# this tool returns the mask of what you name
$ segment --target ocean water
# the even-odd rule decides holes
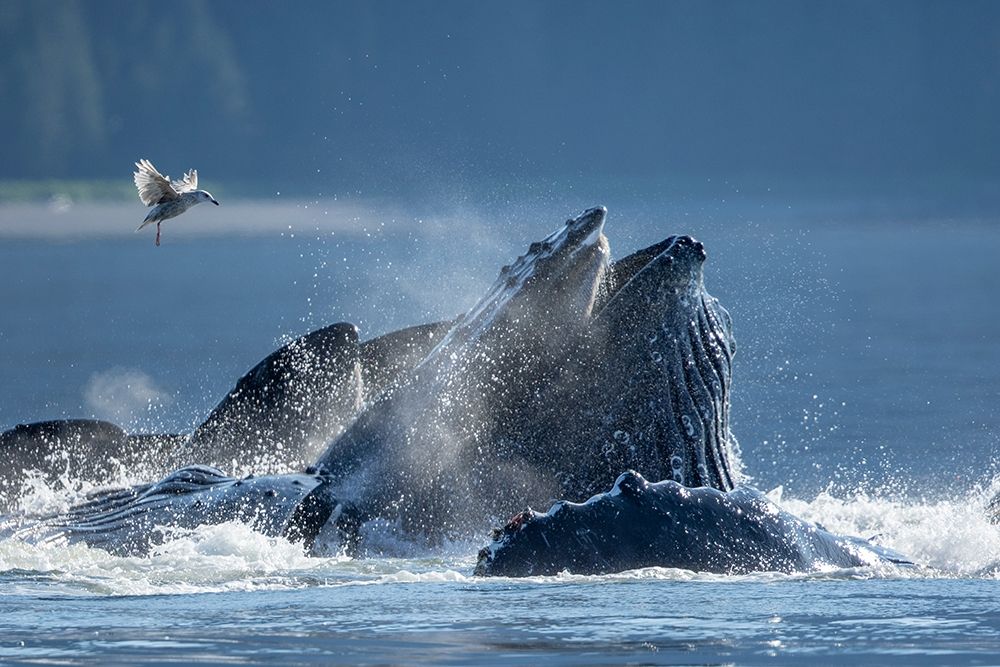
[[[917,206],[848,206],[734,196],[706,201],[535,201],[471,208],[466,204],[439,209],[336,202],[230,203],[211,211],[196,210],[164,227],[163,246],[154,248],[151,235],[133,234],[135,206],[0,207],[0,427],[59,417],[102,417],[135,431],[185,431],[196,425],[247,369],[289,338],[335,321],[354,321],[365,337],[454,315],[471,305],[504,264],[580,208],[605,202],[613,256],[622,255],[676,233],[691,233],[707,245],[706,285],[733,314],[737,341],[732,420],[752,482],[789,510],[838,532],[871,537],[912,557],[922,567],[729,577],[655,568],[609,576],[482,580],[470,577],[479,542],[363,560],[306,558],[293,544],[258,536],[239,524],[206,527],[147,558],[116,558],[98,550],[0,541],[0,663],[203,663],[440,664],[997,664],[1000,660],[1000,532],[984,518],[984,504],[1000,487],[996,467],[1000,429],[1000,311],[994,293],[1000,277],[1000,216],[926,215]],[[24,504],[35,507],[58,503],[79,492],[70,472],[58,485],[26,484]]]

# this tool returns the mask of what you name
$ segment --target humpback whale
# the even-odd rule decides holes
[[[602,207],[588,210],[536,244],[502,272],[483,298],[455,323],[434,349],[395,387],[381,395],[318,459],[315,469],[330,478],[337,496],[351,499],[362,513],[400,520],[407,534],[459,534],[481,529],[484,518],[507,515],[526,501],[554,497],[561,490],[553,471],[532,464],[507,437],[510,423],[521,420],[536,409],[539,393],[583,335],[609,254],[607,241],[602,232],[606,212]]]
[[[373,519],[389,522],[406,539],[433,544],[445,538],[474,536],[516,513],[480,559],[477,574],[535,574],[564,568],[595,573],[654,564],[724,572],[818,567],[819,562],[853,566],[876,558],[895,559],[861,540],[840,538],[782,513],[742,483],[739,447],[729,425],[734,340],[730,315],[704,288],[705,246],[688,236],[674,236],[609,265],[610,249],[604,233],[605,208],[584,210],[507,266],[477,304],[457,319],[404,330],[359,345],[354,327],[342,324],[265,360],[245,376],[187,443],[198,442],[206,457],[247,440],[235,415],[250,415],[276,438],[292,432],[300,442],[328,435],[326,447],[303,472],[234,477],[202,464],[183,467],[157,483],[99,493],[70,511],[24,528],[21,535],[84,542],[118,553],[145,553],[175,531],[237,519],[268,535],[284,535],[318,554],[343,546],[364,555],[360,526]],[[294,381],[303,373],[317,373],[320,396],[295,394]],[[322,350],[320,370],[300,370],[296,355],[314,348]],[[301,422],[268,414],[269,405],[282,412],[304,401],[310,406]],[[564,498],[547,516],[522,509],[547,505]],[[593,529],[593,536],[581,542],[578,531]],[[638,472],[663,482],[648,485]]]
[[[575,349],[586,324],[608,260],[608,244],[602,232],[606,211],[599,208],[588,210],[537,243],[502,273],[483,299],[451,326],[413,369],[385,365],[371,374],[388,383],[304,474],[315,478],[332,505],[351,509],[345,515],[399,520],[402,530],[412,537],[480,534],[497,518],[509,515],[523,503],[558,497],[558,478],[549,471],[535,469],[512,449],[490,441],[503,431],[498,415],[514,415],[531,410],[535,392],[567,353]],[[136,517],[155,513],[175,527],[217,522],[227,513],[219,509],[236,491],[220,492],[242,481],[202,466],[176,472],[186,480],[184,487],[167,483],[168,494],[154,487],[92,500],[84,513],[72,513],[44,523],[66,537],[120,550],[151,543],[139,537],[149,523]],[[442,328],[431,324],[430,330],[395,335],[388,343],[414,349],[431,341]],[[285,515],[286,507],[268,495],[254,496],[255,513]],[[288,485],[284,475],[254,477],[253,487]],[[171,505],[184,506],[183,518],[172,519]],[[384,345],[373,347],[372,359],[384,358]],[[269,530],[278,530],[280,520],[260,524]],[[239,397],[253,394],[237,385]],[[249,379],[262,375],[251,371]]]
[[[224,467],[237,458],[254,460],[255,472],[284,472],[303,468],[314,461],[318,453],[350,424],[362,408],[426,355],[453,323],[445,321],[406,328],[360,343],[356,325],[346,322],[329,325],[293,340],[269,355],[247,372],[191,435],[186,447],[190,451],[188,463],[207,463]]]
[[[538,407],[522,429],[526,456],[535,463],[561,472],[561,498],[586,498],[606,488],[624,469],[638,469],[655,479],[673,479],[688,486],[708,486],[728,491],[739,481],[741,464],[736,440],[729,427],[730,387],[735,344],[729,313],[704,289],[703,266],[707,254],[702,244],[687,236],[674,236],[619,263],[628,280],[613,278],[603,307],[590,321],[578,352],[560,362],[559,374],[540,392]]]
[[[271,460],[288,469],[302,468],[314,459],[316,452],[352,419],[361,406],[362,392],[360,353],[357,328],[351,323],[337,323],[302,336],[281,347],[249,370],[190,437],[189,448],[201,457],[200,462],[224,465],[251,452],[265,465]]]
[[[98,492],[82,503],[40,525],[28,525],[13,531],[23,536],[38,535],[44,540],[58,540],[67,536],[71,542],[82,541],[117,555],[143,555],[174,536],[201,526],[239,520],[267,536],[285,536],[291,540],[303,542],[306,549],[311,549],[316,538],[328,524],[333,531],[354,528],[351,509],[329,496],[323,477],[300,473],[234,479],[209,466],[193,465],[179,469],[158,482]],[[345,543],[351,538],[350,534],[337,534],[338,541]]]
[[[723,574],[743,574],[763,571],[791,573],[878,565],[882,563],[913,564],[901,555],[864,539],[837,535],[783,511],[757,491],[744,485],[726,493],[710,487],[687,488],[672,480],[650,483],[633,470],[619,476],[611,489],[582,503],[558,502],[545,514],[527,510],[515,516],[504,528],[495,530],[493,542],[479,551],[476,576],[545,576],[568,570],[576,574],[600,574],[654,566],[687,569]]]
[[[238,460],[240,467],[261,475],[298,471],[315,460],[316,453],[356,417],[358,411],[413,367],[431,350],[455,321],[450,320],[409,327],[358,343],[356,326],[349,323],[333,323],[295,339],[275,350],[243,375],[200,425],[189,434],[129,433],[114,423],[95,419],[66,419],[20,424],[0,434],[0,451],[9,464],[0,470],[0,512],[10,511],[23,485],[25,471],[34,471],[50,484],[69,472],[73,480],[100,486],[122,469],[152,478],[192,464],[229,468]]]
[[[481,301],[460,320],[402,384],[371,406],[321,455],[315,468],[331,479],[335,495],[352,500],[363,514],[399,517],[408,533],[461,533],[489,516],[505,516],[525,505],[566,497],[583,499],[607,487],[622,470],[632,467],[692,485],[731,489],[739,478],[738,450],[728,422],[732,354],[735,349],[729,315],[704,289],[702,267],[706,256],[703,245],[687,236],[674,237],[624,260],[618,278],[605,281],[608,246],[602,232],[605,213],[601,208],[587,211],[506,268]],[[593,312],[600,293],[605,305],[599,313]]]

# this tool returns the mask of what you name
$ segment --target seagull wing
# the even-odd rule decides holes
[[[176,199],[180,196],[168,178],[159,173],[148,159],[142,159],[136,163],[137,170],[134,174],[134,181],[138,191],[139,197],[143,204],[151,206]]]
[[[174,190],[178,193],[192,192],[198,189],[198,175],[196,170],[190,169],[182,179],[172,181],[171,184]]]

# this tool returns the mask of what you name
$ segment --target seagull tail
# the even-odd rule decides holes
[[[142,223],[137,227],[135,231],[138,232],[146,226],[155,222],[162,221],[161,211],[161,207],[158,207],[151,209],[145,217]]]

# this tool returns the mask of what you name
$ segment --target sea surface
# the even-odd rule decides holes
[[[605,231],[618,258],[675,233],[691,233],[707,245],[706,286],[731,312],[738,341],[731,417],[751,482],[787,509],[837,532],[870,537],[913,558],[921,567],[825,571],[817,574],[729,577],[655,568],[607,576],[480,580],[471,576],[479,541],[362,560],[305,557],[296,546],[234,524],[205,527],[146,558],[117,558],[98,550],[0,540],[0,663],[411,664],[1000,664],[1000,530],[985,519],[984,504],[1000,487],[1000,212],[951,214],[947,206],[922,207],[919,202],[793,201],[731,192],[724,196],[665,200],[625,195],[417,206],[379,202],[308,201],[226,202],[163,224],[163,246],[153,247],[153,233],[132,233],[144,211],[137,205],[0,205],[0,430],[25,422],[66,417],[107,418],[132,431],[185,432],[197,424],[245,371],[286,340],[335,321],[354,321],[366,337],[455,315],[472,305],[504,265],[581,209],[603,202],[610,209]],[[57,486],[27,480],[22,506],[44,508],[81,492],[70,469]]]

